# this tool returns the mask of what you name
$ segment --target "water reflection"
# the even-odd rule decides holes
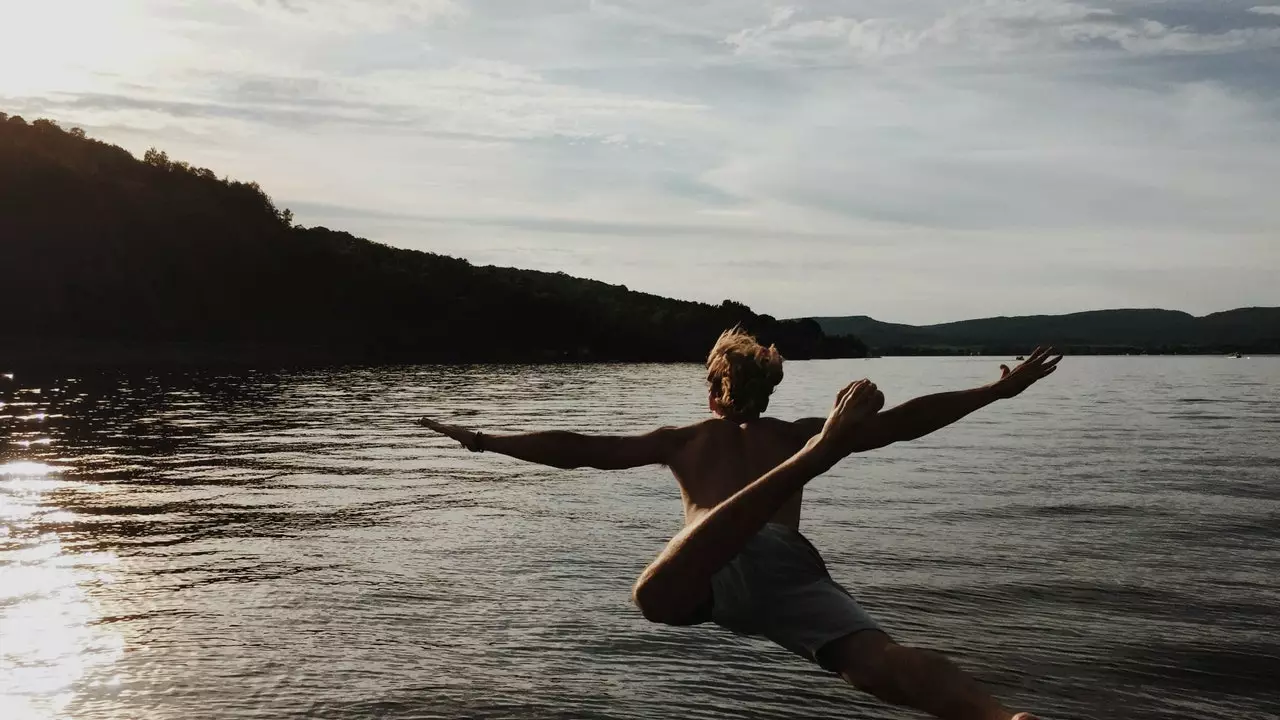
[[[68,550],[55,526],[75,523],[75,514],[50,503],[50,497],[70,485],[85,485],[60,478],[58,468],[41,462],[13,461],[0,465],[0,705],[7,720],[43,720],[64,717],[77,693],[113,684],[112,666],[123,654],[123,639],[100,623],[101,617],[89,589],[112,581],[111,570],[118,560],[112,552],[77,552]]]

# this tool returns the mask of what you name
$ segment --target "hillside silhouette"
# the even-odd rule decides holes
[[[866,348],[857,338],[827,336],[814,320],[777,320],[729,300],[719,305],[674,300],[556,273],[476,266],[459,258],[394,248],[323,227],[302,228],[255,183],[230,180],[150,149],[140,161],[123,149],[44,119],[30,122],[0,113],[0,258],[6,294],[15,301],[0,327],[0,364],[211,363],[701,361],[720,331],[739,323],[792,359],[865,356]]]
[[[1090,311],[1070,314],[988,318],[922,326],[887,323],[864,316],[815,318],[827,333],[854,333],[880,354],[985,354],[994,355],[1023,353],[1037,344],[1052,344],[1065,352],[1102,354],[1175,353],[1280,353],[1280,308],[1253,307],[1220,312],[1200,317],[1177,311],[1153,309]]]

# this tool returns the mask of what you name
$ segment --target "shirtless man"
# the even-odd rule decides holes
[[[843,388],[827,418],[806,418],[790,422],[762,416],[774,388],[782,380],[782,358],[774,347],[764,348],[743,331],[733,330],[722,334],[708,357],[709,407],[716,417],[683,427],[666,427],[636,436],[589,435],[562,431],[491,435],[422,418],[418,423],[455,440],[474,452],[490,451],[558,468],[618,469],[660,464],[669,467],[682,489],[686,524],[635,582],[631,598],[648,621],[673,625],[691,625],[710,621],[740,634],[760,635],[844,678],[847,682],[890,703],[908,706],[947,720],[1035,720],[1028,713],[1012,713],[951,662],[936,652],[898,645],[830,576],[817,550],[798,531],[803,486],[851,453],[866,451],[929,434],[997,400],[1011,398],[1053,371],[1061,357],[1040,348],[1014,370],[1001,366],[1002,378],[980,388],[922,396],[883,412],[884,397],[874,384],[864,379]]]

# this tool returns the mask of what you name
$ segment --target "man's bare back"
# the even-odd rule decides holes
[[[790,422],[774,418],[763,417],[751,421],[738,423],[720,418],[710,419],[687,428],[689,439],[669,461],[668,466],[678,482],[684,502],[685,523],[690,523],[798,452],[815,433],[812,421]],[[777,510],[770,521],[793,528],[799,527],[803,489]]]

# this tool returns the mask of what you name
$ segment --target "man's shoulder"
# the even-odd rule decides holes
[[[813,430],[820,429],[825,421],[825,418],[801,418],[794,420],[786,420],[774,417],[763,417],[760,421],[767,421],[772,429],[775,429],[781,432],[793,433],[812,434]],[[816,428],[813,426],[816,421]]]
[[[749,426],[754,429],[787,436],[796,435],[804,435],[806,439],[813,434],[813,428],[809,427],[811,419],[803,419],[791,421],[769,416],[763,416],[751,422]],[[736,436],[741,434],[743,426],[733,421],[717,417],[702,420],[678,429],[686,433],[691,437],[704,435],[711,436]],[[817,430],[822,426],[820,419]]]
[[[711,438],[727,436],[737,431],[737,425],[721,418],[715,417],[697,421],[678,427],[672,426],[663,429],[679,439],[683,442],[687,442],[699,438]]]
[[[776,427],[795,427],[798,421],[788,420],[772,416],[762,416],[759,420],[759,422],[769,424]]]
[[[711,435],[731,432],[736,426],[732,423],[719,417],[714,417],[697,421],[686,426],[681,429],[691,437],[706,435]]]
[[[705,434],[717,432],[717,424],[723,421],[713,418],[682,425],[669,424],[659,427],[650,433],[649,436],[682,442],[688,441]]]

